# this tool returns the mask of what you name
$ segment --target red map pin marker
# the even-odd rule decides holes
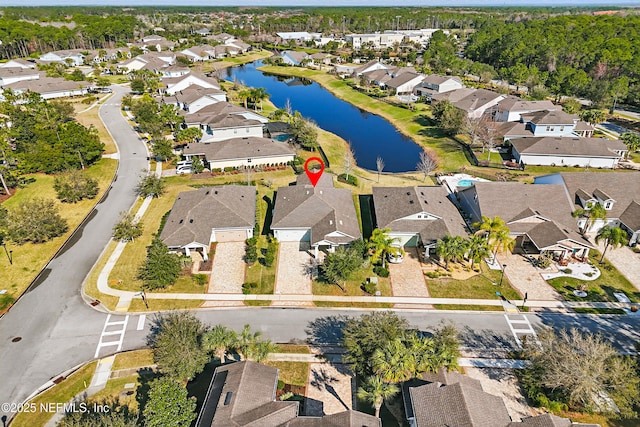
[[[320,158],[316,157],[312,157],[307,159],[304,165],[304,169],[311,183],[315,187],[321,176],[325,168],[325,166],[323,162]],[[320,170],[318,171],[313,170],[309,170],[309,165],[313,161],[320,163]]]

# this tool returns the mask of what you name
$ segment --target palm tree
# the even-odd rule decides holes
[[[249,347],[249,351],[247,355],[247,359],[252,360],[259,363],[265,360],[270,354],[276,350],[276,346],[269,340],[260,340],[255,342],[253,346]]]
[[[493,218],[482,216],[482,222],[473,224],[474,228],[479,228],[475,235],[481,235],[486,236],[489,246],[493,252],[493,256],[494,260],[499,249],[512,249],[515,243],[515,240],[509,236],[510,231],[503,219],[497,216]]]
[[[590,228],[599,220],[604,220],[607,216],[607,212],[605,208],[600,203],[596,203],[587,209],[576,209],[572,214],[573,218],[585,217],[587,218],[584,226],[581,231],[583,234],[589,231]]]
[[[475,262],[480,262],[481,259],[487,256],[491,253],[487,239],[483,237],[478,235],[474,235],[468,240],[467,245],[467,256],[471,262],[471,267],[473,271]]]
[[[253,100],[254,104],[254,109],[257,109],[257,103],[259,100],[260,104],[260,109],[262,112],[263,108],[263,100],[268,98],[269,96],[265,88],[259,87],[260,88],[255,88],[250,91],[252,100]]]
[[[459,236],[454,236],[447,235],[436,242],[436,250],[438,254],[445,262],[445,269],[448,269],[450,260],[456,261],[462,258],[466,250],[465,239]]]
[[[238,335],[236,340],[235,347],[242,360],[246,360],[248,356],[252,355],[252,350],[255,344],[259,341],[262,334],[259,331],[254,333],[251,332],[250,324],[245,324],[242,332]]]
[[[388,237],[391,231],[389,228],[381,229],[374,229],[370,238],[369,239],[369,249],[371,252],[371,261],[374,263],[381,261],[384,268],[385,264],[385,255],[388,251],[394,253],[399,249],[393,245],[398,239]]]
[[[205,333],[202,339],[203,347],[210,351],[213,351],[216,357],[223,363],[226,361],[227,350],[235,346],[237,338],[236,332],[222,325],[217,325],[213,328]]]
[[[381,348],[376,349],[371,359],[373,370],[382,380],[392,383],[396,383],[406,381],[414,377],[416,372],[415,357],[408,349],[402,339],[398,338],[387,343]]]
[[[433,355],[435,351],[435,343],[433,339],[425,336],[420,336],[417,334],[411,334],[406,344],[410,353],[414,359],[415,371],[415,375],[417,376],[425,372],[436,371],[440,365],[435,365]]]
[[[364,384],[358,388],[357,397],[370,403],[375,407],[375,416],[379,419],[381,407],[384,401],[394,396],[400,391],[398,385],[384,382],[379,376],[371,376],[366,378]]]
[[[245,110],[247,108],[248,108],[247,104],[249,97],[250,99],[252,95],[251,90],[247,89],[238,92],[238,96],[243,102]]]
[[[603,262],[605,254],[609,246],[611,246],[614,248],[627,244],[628,241],[626,232],[619,227],[603,226],[599,231],[595,239],[596,243],[599,243],[599,241],[604,239],[606,245],[599,263]]]

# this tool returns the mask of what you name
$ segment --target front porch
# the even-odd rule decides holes
[[[514,254],[521,254],[533,261],[537,261],[542,258],[546,258],[562,267],[566,266],[570,263],[587,263],[589,258],[589,253],[590,247],[584,244],[568,239],[564,239],[555,243],[544,246],[538,244],[526,234],[515,236],[516,240],[516,244],[513,251]]]

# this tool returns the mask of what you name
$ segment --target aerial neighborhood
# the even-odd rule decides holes
[[[546,427],[639,425],[640,421],[639,309],[640,305],[640,130],[639,99],[640,15],[636,9],[543,11],[498,8],[492,16],[473,9],[399,8],[168,8],[156,13],[144,8],[103,8],[102,15],[5,8],[0,20],[0,337],[11,344],[0,346],[0,402],[21,402],[19,407],[1,405],[4,425],[289,426]]]

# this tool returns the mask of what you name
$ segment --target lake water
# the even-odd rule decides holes
[[[298,111],[306,118],[313,120],[322,128],[339,136],[350,143],[354,152],[358,166],[375,171],[377,156],[382,157],[385,163],[384,172],[402,172],[415,171],[421,148],[410,139],[401,134],[396,128],[383,118],[367,112],[337,98],[318,84],[305,79],[267,75],[256,69],[262,65],[261,60],[247,65],[227,69],[227,80],[235,79],[247,86],[265,88],[273,104],[280,108],[284,107],[288,99],[293,110]],[[343,165],[332,165],[338,170]]]

